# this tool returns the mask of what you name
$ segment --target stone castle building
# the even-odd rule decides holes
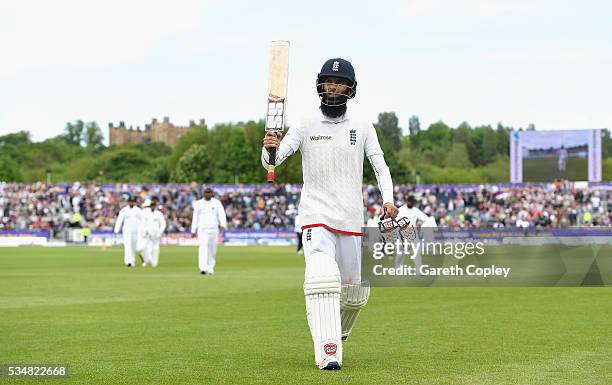
[[[131,126],[126,128],[124,122],[120,122],[118,126],[114,126],[113,123],[109,123],[109,145],[118,145],[130,143],[162,142],[172,148],[176,146],[180,137],[184,135],[197,125],[203,125],[205,124],[205,120],[201,118],[198,124],[191,120],[188,126],[175,126],[170,122],[168,117],[164,117],[163,121],[161,122],[154,118],[150,124],[146,124],[143,131],[138,125],[135,129]]]

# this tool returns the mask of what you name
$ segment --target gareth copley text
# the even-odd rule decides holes
[[[459,266],[439,267],[434,267],[427,265],[423,265],[416,267],[407,265],[403,265],[398,267],[384,267],[381,265],[373,265],[373,274],[377,276],[475,276],[484,278],[496,276],[502,276],[506,279],[509,275],[512,268],[506,267],[499,267],[494,265],[482,267],[474,265],[468,265],[464,267]]]

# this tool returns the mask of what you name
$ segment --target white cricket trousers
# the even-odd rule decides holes
[[[144,242],[142,251],[143,257],[146,263],[153,267],[157,267],[159,263],[160,245],[160,238],[156,237],[146,236]]]
[[[215,263],[216,263],[217,241],[219,233],[218,228],[212,229],[201,229],[198,230],[199,249],[198,254],[198,262],[199,270],[208,273],[214,273]]]
[[[306,228],[302,234],[305,259],[305,271],[304,290],[307,319],[313,342],[315,363],[320,368],[325,367],[330,360],[337,360],[341,365],[342,361],[342,328],[341,295],[343,285],[360,283],[361,251],[361,236],[345,235],[332,232],[323,227]]]
[[[304,251],[304,255],[307,263],[310,256],[318,252],[334,257],[340,272],[342,284],[357,284],[361,282],[361,236],[347,235],[332,232],[323,227],[304,228],[302,236]]]
[[[124,250],[124,264],[128,264],[135,265],[135,255],[137,250],[138,240],[138,230],[134,231],[124,231],[122,235],[123,235]]]

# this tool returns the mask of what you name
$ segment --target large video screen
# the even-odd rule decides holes
[[[601,130],[516,131],[512,133],[510,143],[510,152],[511,156],[510,167],[511,182],[517,183],[524,182],[547,182],[559,179],[597,182],[601,181]]]

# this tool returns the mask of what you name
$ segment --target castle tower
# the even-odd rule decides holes
[[[170,121],[169,117],[164,117],[161,122],[154,118],[150,124],[146,124],[144,130],[141,130],[139,125],[135,130],[131,125],[128,129],[124,122],[120,122],[118,126],[114,126],[113,123],[109,123],[109,145],[119,145],[131,143],[137,143],[160,142],[164,143],[172,148],[176,147],[179,139],[184,135],[197,126],[193,120],[189,121],[189,126],[174,126]],[[205,119],[199,119],[199,125],[205,125]]]

